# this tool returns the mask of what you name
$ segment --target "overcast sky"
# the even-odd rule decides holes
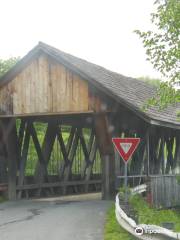
[[[153,4],[154,0],[49,0],[0,0],[0,21],[1,25],[0,30],[0,58],[6,58],[10,56],[23,56],[40,41],[44,42],[79,57],[83,58],[92,62],[103,66],[111,70],[116,71],[127,76],[138,77],[142,76],[159,77],[160,75],[154,71],[151,64],[146,61],[145,51],[139,38],[133,31],[136,29],[148,30],[152,27],[150,21],[150,14],[154,8]]]

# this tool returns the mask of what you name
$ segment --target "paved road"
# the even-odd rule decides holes
[[[106,201],[96,200],[89,200],[83,201],[80,199],[75,201],[71,199],[48,199],[50,200],[29,201],[8,202],[6,203],[0,204],[0,239],[5,240],[75,240],[103,240],[103,234],[106,210],[112,203]]]

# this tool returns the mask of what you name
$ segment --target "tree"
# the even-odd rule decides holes
[[[12,67],[18,62],[20,58],[18,57],[12,57],[6,60],[0,59],[0,77],[2,76]]]
[[[161,82],[161,81],[162,80],[158,79],[151,78],[147,76],[148,77],[140,77],[139,79],[145,82],[146,82],[151,85],[155,87],[159,87]]]
[[[154,2],[157,7],[156,12],[151,14],[151,20],[155,27],[157,31],[152,31],[142,32],[139,30],[134,31],[139,35],[142,40],[143,45],[146,50],[147,60],[153,64],[154,68],[161,72],[163,76],[167,79],[166,81],[161,83],[159,89],[158,87],[157,96],[152,99],[150,99],[149,104],[152,105],[157,105],[161,108],[165,107],[169,104],[180,102],[180,91],[176,91],[173,87],[173,84],[180,81],[180,0],[158,0]]]

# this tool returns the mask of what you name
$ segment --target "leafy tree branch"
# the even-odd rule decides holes
[[[152,31],[150,30],[145,32],[138,30],[135,31],[139,36],[142,40],[143,45],[146,50],[147,60],[152,63],[154,68],[160,72],[168,81],[161,83],[159,89],[158,87],[157,96],[149,101],[149,105],[157,105],[161,108],[165,107],[169,104],[180,102],[180,91],[173,88],[174,84],[180,81],[180,0],[158,0],[154,2],[157,8],[156,7],[156,12],[151,14],[151,20],[153,24],[156,28],[156,31]]]

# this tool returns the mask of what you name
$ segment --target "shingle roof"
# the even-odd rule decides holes
[[[32,55],[39,50],[43,51],[50,55],[58,61],[63,62],[75,71],[77,72],[85,78],[95,84],[99,88],[104,90],[109,95],[111,95],[120,102],[127,105],[130,108],[135,111],[143,117],[146,118],[153,123],[160,122],[159,124],[172,126],[176,128],[180,128],[180,123],[177,119],[177,111],[180,110],[180,103],[175,106],[170,106],[164,110],[159,111],[156,107],[152,107],[146,112],[142,112],[142,107],[146,100],[150,98],[154,95],[156,91],[154,87],[140,80],[124,76],[120,74],[113,72],[102,67],[71,55],[61,51],[44,43],[40,42],[29,54]],[[0,81],[0,83],[3,82],[3,77]]]

